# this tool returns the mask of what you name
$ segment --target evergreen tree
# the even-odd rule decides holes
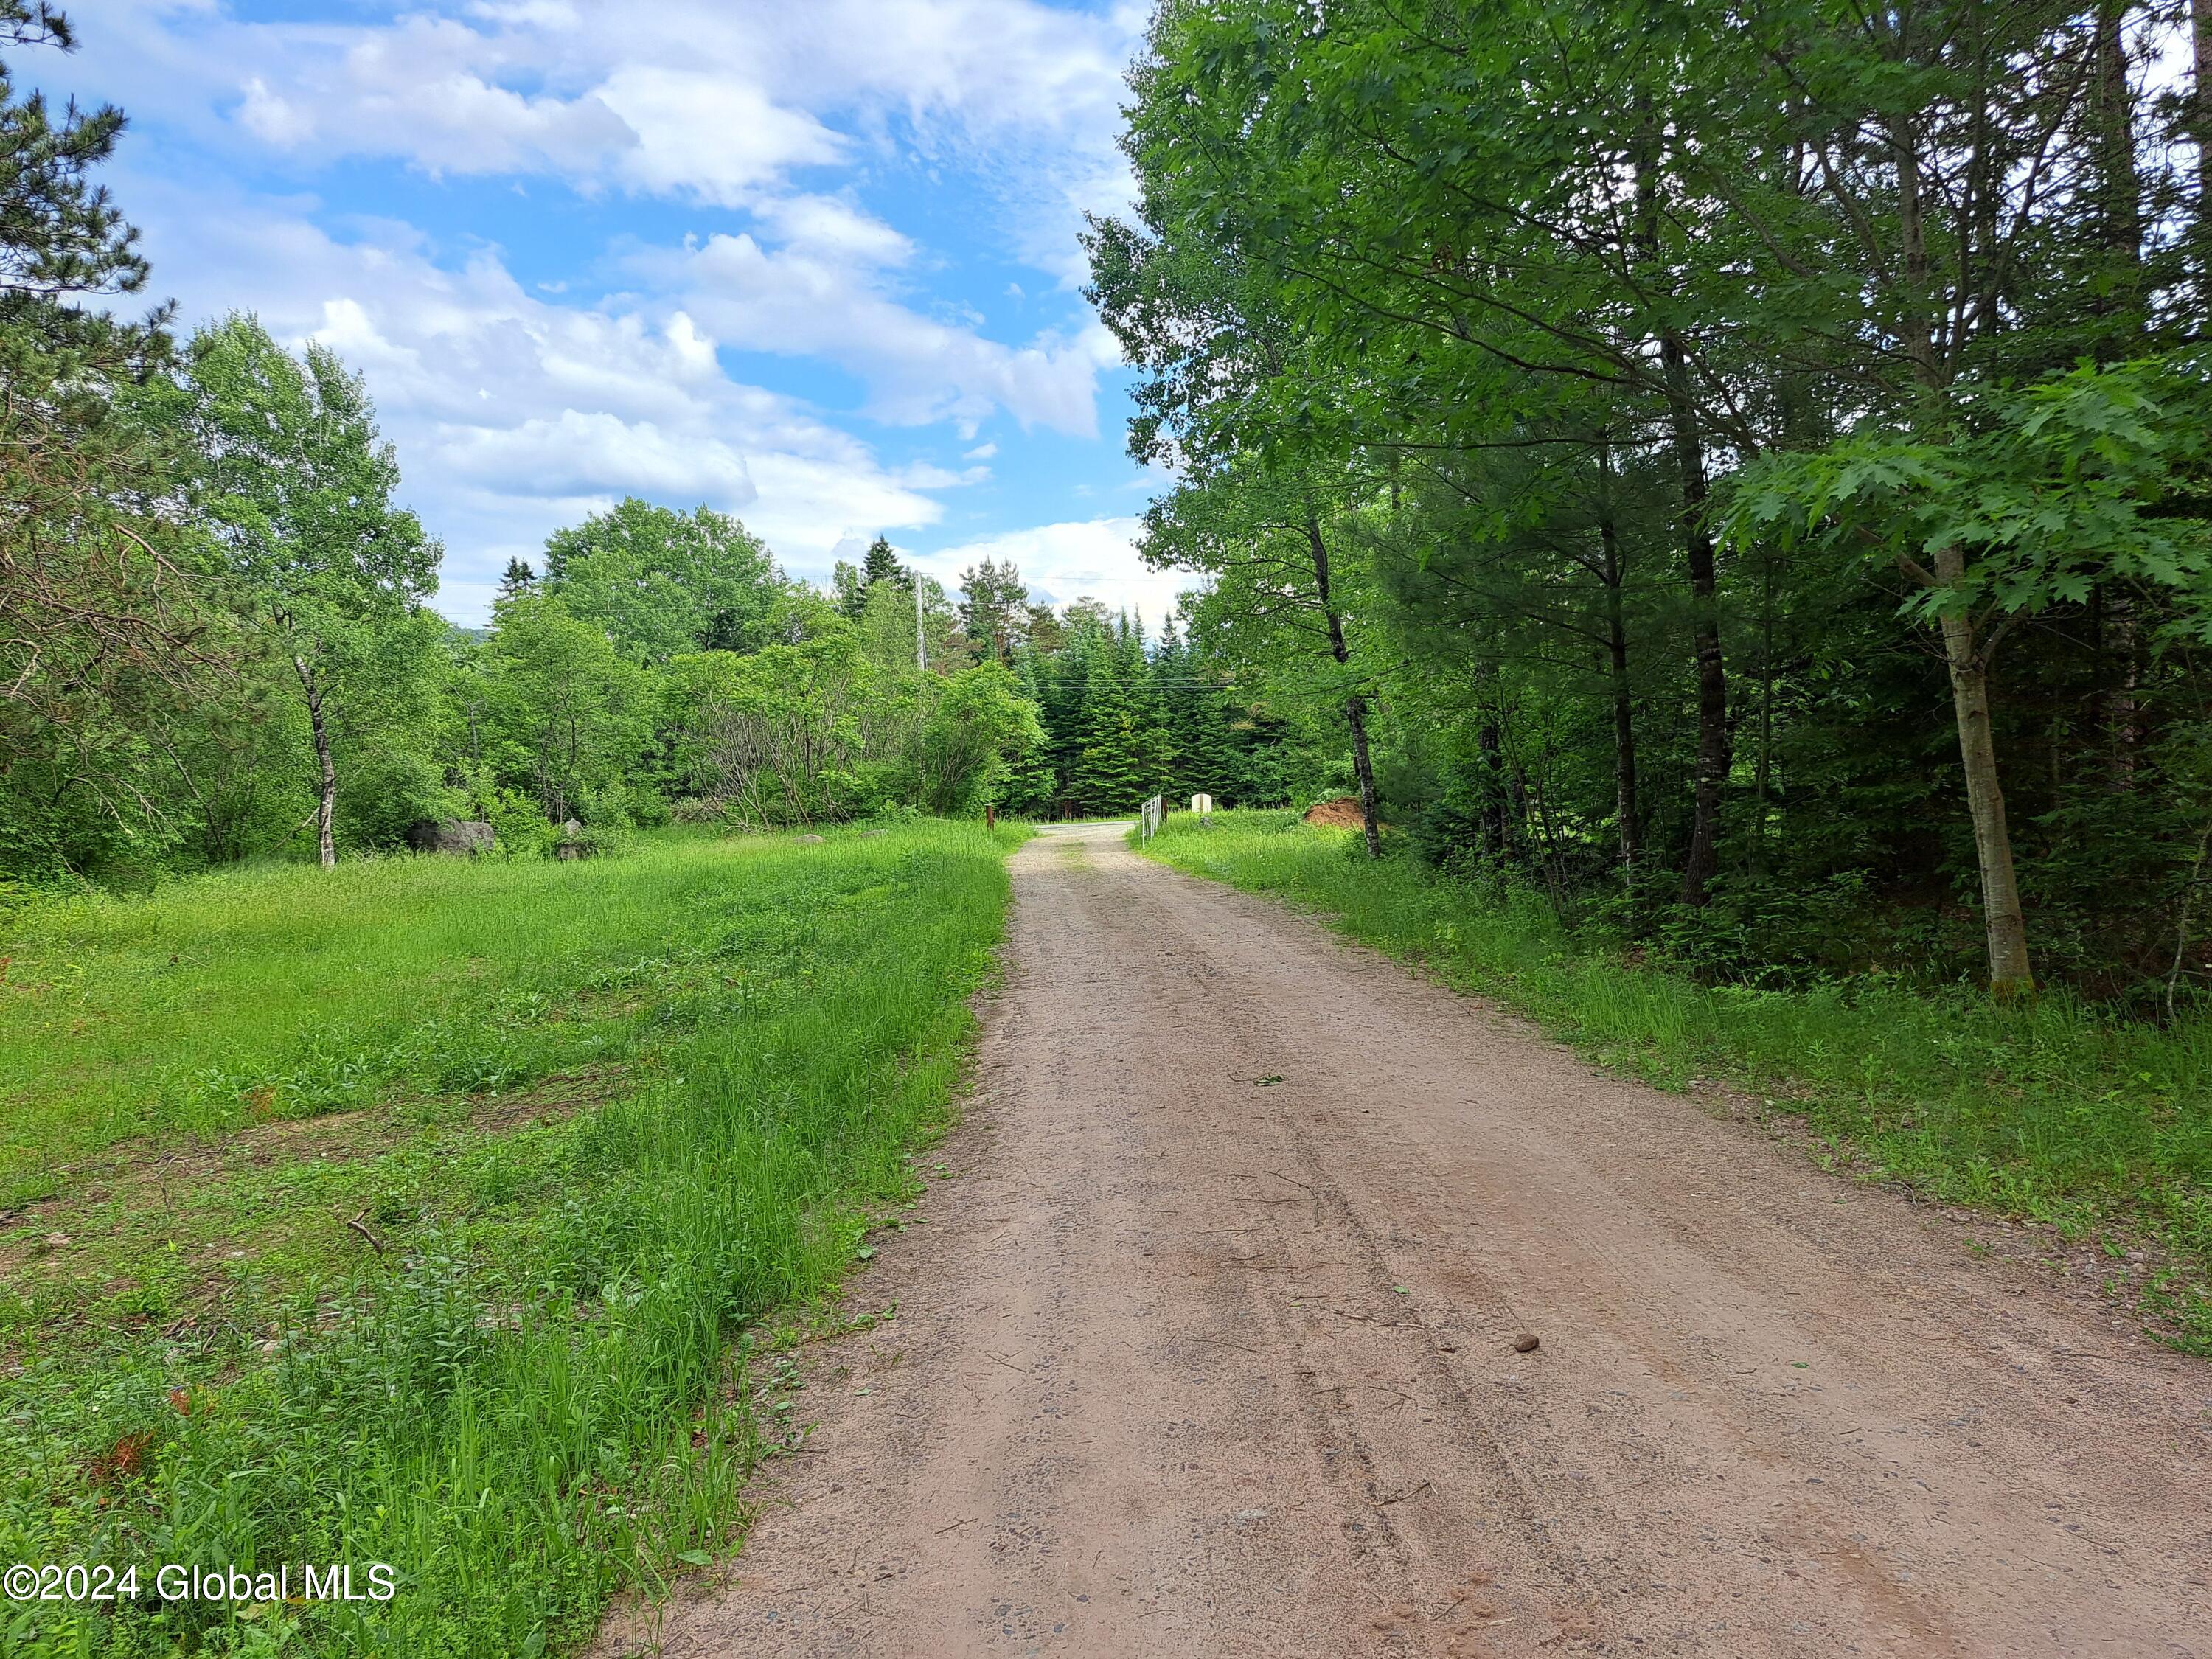
[[[859,569],[840,561],[833,580],[833,591],[841,609],[849,619],[858,622],[866,613],[872,592],[878,584],[888,582],[911,593],[911,578],[887,538],[879,533],[867,548]]]
[[[515,599],[533,589],[538,580],[536,572],[528,562],[518,556],[513,556],[507,562],[499,585],[497,597],[499,603]]]
[[[1040,728],[1036,740],[1010,763],[1009,774],[998,790],[998,802],[1004,810],[1019,816],[1043,820],[1055,814],[1060,797],[1059,779],[1051,763],[1052,746],[1050,733],[1042,719],[1045,679],[1036,652],[1024,650],[1018,654],[1012,666],[1020,697],[1039,713]]]
[[[193,568],[197,554],[189,525],[168,507],[180,468],[177,426],[161,416],[161,373],[171,356],[163,310],[136,324],[119,319],[98,298],[139,293],[149,276],[132,230],[92,173],[110,159],[125,118],[114,106],[52,111],[39,92],[21,93],[13,64],[0,66],[0,866],[71,865],[70,823],[127,842],[158,814],[148,781],[136,777],[143,700],[195,702],[210,692],[195,669],[229,653]],[[0,0],[0,46],[73,46],[67,18],[38,0]]]
[[[870,587],[879,582],[889,581],[910,589],[912,579],[886,538],[879,534],[872,543],[866,551],[862,569],[862,586]]]
[[[1113,813],[1131,810],[1147,795],[1150,774],[1146,756],[1146,732],[1115,641],[1107,639],[1091,653],[1083,681],[1079,723],[1082,746],[1076,764],[1072,792],[1080,809],[1090,813]]]
[[[1218,739],[1220,722],[1212,717],[1214,700],[1207,696],[1195,671],[1187,645],[1170,620],[1152,661],[1152,674],[1164,738],[1166,787],[1176,799],[1185,801],[1200,791],[1222,796],[1228,793],[1210,787],[1215,775],[1213,749]]]
[[[1058,779],[1062,799],[1072,805],[1084,744],[1083,696],[1091,657],[1100,643],[1100,634],[1093,623],[1074,622],[1065,630],[1063,647],[1052,653],[1031,652],[1041,720],[1048,733],[1048,757]]]
[[[1171,793],[1180,745],[1166,714],[1155,665],[1146,653],[1140,614],[1132,622],[1126,617],[1116,650],[1118,671],[1127,690],[1134,756],[1141,780],[1139,799],[1155,793]]]
[[[1027,632],[1030,610],[1025,586],[1014,562],[987,560],[962,572],[963,598],[960,607],[961,627],[980,655],[988,659],[1007,661]]]

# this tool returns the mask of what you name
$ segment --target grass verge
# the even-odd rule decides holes
[[[1007,833],[931,823],[820,842],[659,836],[627,857],[582,864],[402,861],[217,875],[141,900],[82,900],[12,917],[0,1003],[0,1139],[13,1151],[0,1228],[0,1560],[138,1566],[137,1595],[106,1603],[0,1602],[0,1650],[13,1654],[324,1653],[472,1656],[557,1652],[589,1632],[612,1590],[703,1559],[734,1537],[755,1441],[733,1329],[835,1288],[874,1211],[912,1189],[908,1150],[944,1118],[1005,915]],[[160,1595],[160,1564],[265,1573],[348,1562],[362,1594],[372,1562],[393,1568],[390,1600],[310,1602],[254,1593],[235,1604]]]
[[[1146,850],[1178,868],[1322,912],[1342,932],[1522,1012],[1601,1064],[1679,1091],[1698,1078],[1722,1080],[1802,1119],[1823,1145],[1823,1161],[1936,1198],[2049,1224],[2099,1253],[2107,1293],[2136,1305],[2179,1346],[2212,1355],[2212,1022],[2198,1014],[2168,1030],[2118,1021],[2057,994],[2007,1009],[1966,988],[1932,990],[1869,979],[1787,991],[1701,983],[1570,935],[1536,897],[1497,892],[1440,874],[1401,854],[1370,862],[1345,832],[1312,829],[1283,811],[1218,813],[1210,827],[1178,815]]]

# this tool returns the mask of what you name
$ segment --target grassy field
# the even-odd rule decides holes
[[[1823,1145],[1825,1161],[1942,1200],[2049,1224],[2100,1252],[2108,1293],[2137,1304],[2179,1346],[2212,1354],[2212,1020],[2197,1012],[2171,1030],[2118,1022],[2055,994],[2016,1009],[2000,1008],[1969,988],[1935,990],[1869,980],[1790,992],[1700,983],[1571,937],[1538,898],[1500,893],[1439,876],[1402,855],[1367,861],[1348,832],[1310,829],[1288,812],[1218,814],[1210,828],[1178,815],[1146,850],[1180,868],[1323,913],[1345,933],[1527,1013],[1600,1063],[1675,1090],[1699,1079],[1724,1081],[1804,1120]]]
[[[1021,833],[939,823],[805,842],[665,833],[622,857],[575,864],[407,860],[217,874],[140,898],[79,899],[15,913],[0,929],[0,1561],[138,1565],[139,1597],[96,1607],[0,1601],[0,1650],[12,1655],[222,1653],[539,1655],[574,1644],[617,1587],[705,1561],[741,1528],[740,1483],[799,1411],[757,1354],[769,1316],[823,1295],[918,1182],[914,1149],[945,1113],[1006,902],[1002,853]],[[161,1601],[149,1580],[162,1563],[264,1571],[333,1563],[391,1564],[397,1591],[386,1602]]]

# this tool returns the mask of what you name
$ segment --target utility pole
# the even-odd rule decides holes
[[[927,660],[922,582],[922,574],[918,566],[910,568],[915,599],[917,665],[921,671],[927,672]]]

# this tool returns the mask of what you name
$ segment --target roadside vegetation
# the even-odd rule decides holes
[[[1747,8],[1411,0],[1161,4],[1133,70],[1125,148],[1139,186],[1133,210],[1089,235],[1094,297],[1138,374],[1130,450],[1173,472],[1145,517],[1144,552],[1205,585],[1187,609],[1199,647],[1296,732],[1329,735],[1328,770],[1289,769],[1291,797],[1358,796],[1373,853],[1390,821],[1438,867],[1504,870],[1722,980],[1904,973],[1933,985],[1978,976],[2001,999],[2051,986],[2161,1018],[2212,983],[2212,676],[2211,95],[2203,5],[1978,0],[1867,8],[1802,0]]]
[[[511,561],[481,626],[438,614],[445,548],[415,514],[364,378],[322,341],[279,338],[250,313],[179,319],[106,185],[123,112],[46,103],[34,65],[75,35],[50,4],[0,4],[0,1561],[392,1562],[389,1605],[0,1609],[6,1652],[548,1653],[586,1632],[610,1594],[726,1542],[758,1437],[729,1335],[829,1288],[945,1103],[1007,888],[984,817],[1120,816],[1156,793],[1243,808],[1352,797],[1352,840],[1262,813],[1171,824],[1158,856],[1300,903],[1656,1082],[1723,1079],[1804,1118],[1835,1160],[1932,1195],[2050,1222],[2100,1253],[2164,1330],[2212,1351],[2212,124],[2203,5],[1973,0],[1872,9],[1808,0],[1748,8],[1342,0],[1163,0],[1130,77],[1131,214],[1089,227],[1091,297],[1135,374],[1129,450],[1159,481],[1139,550],[1193,586],[1156,633],[1087,598],[1042,603],[1011,563],[984,559],[949,590],[884,538],[809,582],[732,515],[690,503],[611,501]]]
[[[1311,827],[1290,812],[1218,813],[1209,825],[1175,814],[1146,850],[1179,868],[1321,913],[1344,933],[1531,1018],[1600,1063],[1675,1091],[1703,1079],[1751,1094],[1773,1112],[1802,1116],[1824,1163],[1934,1199],[2050,1224],[2101,1257],[2107,1289],[2140,1309],[2180,1346],[2212,1355],[2212,1018],[2197,1012],[2163,1030],[2057,994],[2007,1007],[1962,984],[1944,989],[1874,976],[1781,986],[1715,979],[1591,929],[1569,931],[1535,888],[1440,873],[1400,847],[1369,860],[1357,832]]]
[[[740,1483],[787,1419],[749,1395],[756,1322],[832,1289],[871,1224],[915,1186],[908,1155],[944,1118],[1007,897],[1001,854],[1020,832],[929,821],[805,841],[664,830],[595,860],[391,859],[217,872],[135,897],[94,894],[34,903],[6,917],[0,1000],[0,1559],[265,1567],[304,1563],[392,1564],[398,1591],[388,1603],[222,1606],[141,1598],[106,1610],[14,1603],[0,1611],[0,1649],[23,1655],[299,1652],[416,1656],[556,1652],[589,1632],[609,1595],[725,1547],[741,1529]]]
[[[1090,598],[1040,603],[1012,563],[988,559],[963,572],[958,600],[879,537],[818,583],[790,576],[764,542],[727,513],[623,497],[551,532],[533,558],[510,556],[487,618],[463,627],[435,611],[446,550],[413,512],[365,379],[321,340],[282,340],[247,312],[204,318],[186,333],[161,304],[128,321],[114,307],[152,280],[134,230],[99,178],[126,125],[117,108],[54,108],[22,82],[22,60],[74,44],[73,26],[44,0],[0,0],[0,170],[17,181],[0,226],[0,897],[135,890],[258,860],[340,860],[413,847],[575,858],[672,822],[760,829],[834,825],[890,813],[1046,815],[1121,811],[1162,786],[1208,790],[1227,802],[1282,799],[1274,726],[1236,701],[1218,669]]]

